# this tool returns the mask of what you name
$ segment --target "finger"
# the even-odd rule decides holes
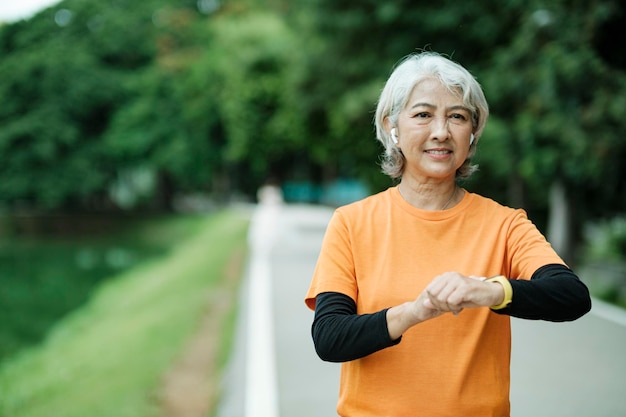
[[[426,320],[434,318],[442,314],[444,312],[434,306],[428,297],[426,297],[418,304],[421,304],[421,309],[419,309],[423,312],[418,315],[423,319],[421,320]]]
[[[451,306],[447,303],[445,298],[441,298],[440,296],[436,296],[432,295],[429,294],[429,298],[428,299],[431,305],[438,310],[442,311],[443,312],[448,312],[452,311],[452,310]]]
[[[448,281],[445,286],[439,287],[441,288],[436,287],[437,292],[433,291],[428,291],[429,297],[433,303],[436,307],[445,311],[449,311],[458,310],[459,307],[455,301],[459,298],[455,295],[458,290],[458,283],[454,281]]]
[[[434,305],[430,299],[431,298],[427,298],[423,300],[423,305],[425,308],[432,309],[436,309],[435,305]]]
[[[439,311],[444,312],[452,312],[455,316],[459,314],[463,309],[464,308],[452,307],[451,305],[447,304],[444,303],[445,307],[437,307],[430,298],[426,298],[423,303],[423,304],[425,308]]]

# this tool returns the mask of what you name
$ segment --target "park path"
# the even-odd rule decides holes
[[[287,205],[276,202],[257,206],[251,225],[249,260],[241,291],[241,306],[235,346],[223,385],[217,417],[311,417],[336,416],[335,407],[338,391],[339,365],[323,362],[315,355],[310,336],[310,326],[313,316],[303,303],[327,223],[333,213],[329,207],[302,205]],[[512,417],[626,417],[626,312],[595,300],[591,313],[572,323],[551,323],[513,319],[512,381],[511,386]]]

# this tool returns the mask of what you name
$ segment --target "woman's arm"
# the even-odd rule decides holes
[[[344,294],[336,292],[323,292],[316,297],[315,315],[312,330],[313,339],[318,356],[326,361],[339,362],[354,360],[399,343],[403,332],[420,323],[434,318],[447,312],[457,314],[464,308],[495,305],[501,302],[503,297],[500,284],[487,283],[456,273],[444,273],[434,279],[416,299],[370,314],[357,314],[356,304],[352,298]]]
[[[505,314],[515,317],[526,319],[543,320],[557,322],[576,320],[591,310],[591,301],[588,289],[584,283],[566,266],[558,264],[550,264],[542,267],[534,272],[530,280],[510,280],[513,291],[512,303],[500,310],[493,310],[498,314]]]
[[[392,340],[387,329],[386,309],[376,313],[370,314],[357,315],[356,303],[351,297],[337,292],[327,292],[319,294],[316,298],[315,316],[312,326],[312,335],[317,354],[323,360],[331,362],[345,362],[363,357],[382,349],[398,344],[400,339]]]
[[[316,351],[321,359],[332,362],[345,362],[363,357],[382,349],[398,344],[404,331],[415,324],[435,317],[447,311],[453,312],[483,304],[487,297],[487,292],[481,291],[483,295],[479,297],[460,298],[454,297],[454,303],[450,303],[452,293],[446,292],[444,301],[436,301],[427,289],[417,300],[371,314],[358,315],[355,302],[351,297],[337,292],[327,292],[319,294],[316,298],[315,316],[312,327],[312,334]],[[591,310],[591,301],[588,289],[570,269],[561,264],[550,264],[540,268],[532,275],[531,280],[509,280],[513,289],[513,296],[511,304],[504,308],[493,312],[520,318],[559,322],[576,320]],[[470,279],[465,279],[467,290],[462,290],[460,286],[455,286],[456,290],[462,294],[479,294],[470,288],[482,285],[497,285],[478,283]],[[432,301],[436,302],[438,306],[432,306]],[[398,336],[395,340],[390,334]],[[431,305],[430,309],[424,305]]]

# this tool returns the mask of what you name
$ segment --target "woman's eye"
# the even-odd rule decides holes
[[[429,113],[425,112],[420,112],[415,115],[416,118],[428,118],[430,116]]]
[[[464,124],[468,119],[469,118],[465,115],[461,113],[453,113],[455,114],[451,114],[449,117],[450,122],[456,124]]]

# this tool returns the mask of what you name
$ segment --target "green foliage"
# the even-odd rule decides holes
[[[493,56],[492,65],[485,72],[484,82],[488,98],[500,117],[512,127],[509,143],[509,153],[514,155],[514,164],[530,192],[545,195],[546,186],[558,178],[579,195],[594,193],[601,195],[613,194],[604,182],[612,176],[606,170],[613,171],[619,164],[618,160],[624,151],[624,142],[618,139],[625,133],[626,126],[618,121],[609,103],[614,99],[620,101],[626,86],[626,78],[623,71],[615,71],[599,54],[593,42],[597,30],[608,17],[608,13],[614,5],[609,1],[574,7],[568,0],[545,5],[540,2],[530,5],[521,16],[519,30],[514,36],[510,47],[497,50]],[[504,78],[502,74],[515,74]],[[616,186],[615,180],[611,180],[611,185]]]
[[[308,116],[307,131],[311,137],[311,158],[317,163],[323,165],[326,177],[346,175],[364,178],[377,189],[387,187],[391,182],[381,174],[377,161],[381,150],[374,138],[372,122],[377,97],[394,64],[405,55],[423,49],[430,49],[450,55],[476,72],[485,65],[494,49],[508,43],[524,3],[515,1],[501,2],[491,1],[469,4],[454,2],[437,3],[394,1],[381,2],[369,1],[361,2],[320,0],[313,2],[298,2],[299,10],[293,13],[292,19],[303,27],[308,36],[306,73],[302,96]]]
[[[184,26],[201,15],[177,2],[178,12],[169,10],[173,1],[155,0],[143,2],[118,1],[105,3],[66,0],[41,13],[28,22],[5,26],[0,32],[0,45],[3,55],[0,65],[0,92],[9,99],[0,111],[0,122],[4,127],[0,132],[0,179],[0,200],[11,206],[17,203],[48,209],[71,206],[87,207],[95,201],[102,207],[108,189],[117,179],[119,172],[127,168],[126,158],[101,139],[111,127],[110,123],[130,93],[129,86],[138,85],[144,68],[152,68],[158,54],[162,54],[187,42],[184,31],[176,32],[177,23],[183,15]],[[173,159],[165,149],[159,163],[168,164]],[[168,118],[157,118],[167,124]]]
[[[10,73],[15,75],[0,79],[0,93],[4,97],[12,97],[0,111],[3,127],[0,132],[0,194],[3,200],[23,199],[37,202],[45,208],[58,206],[66,199],[84,199],[105,180],[107,169],[102,150],[93,142],[106,125],[106,118],[120,92],[113,77],[88,54],[79,49],[71,54],[64,45],[50,41],[47,50],[29,49],[12,54],[0,61],[0,73]],[[52,53],[57,59],[49,59]]]
[[[619,261],[626,258],[626,218],[622,217],[617,217],[612,219],[589,224],[585,229],[586,237],[585,256],[588,261]]]
[[[609,302],[626,307],[626,281],[624,277],[626,273],[626,219],[623,215],[611,219],[588,223],[584,229],[585,243],[581,252],[584,262],[584,267],[581,272],[584,276],[592,294]]]
[[[508,197],[508,189],[509,183],[502,180],[516,176],[516,167],[514,159],[514,154],[510,151],[511,145],[511,139],[514,134],[507,123],[496,116],[492,115],[487,124],[478,145],[476,154],[473,162],[479,166],[479,170],[463,185],[476,191],[490,196],[498,201],[507,201]]]
[[[496,127],[488,125],[478,153],[482,160],[479,178],[469,183],[475,190],[494,196],[506,195],[511,204],[546,210],[546,184],[557,178],[567,186],[583,216],[604,216],[624,209],[626,186],[620,167],[626,153],[621,113],[626,101],[623,61],[607,47],[626,17],[623,5],[611,0],[582,3],[572,0],[546,1],[492,0],[463,4],[447,0],[439,3],[392,1],[255,1],[237,0],[209,5],[204,2],[163,0],[98,2],[66,0],[27,21],[0,28],[0,93],[9,98],[0,110],[0,199],[8,206],[28,205],[47,208],[151,205],[168,209],[177,194],[191,192],[222,194],[242,190],[250,196],[269,177],[287,180],[326,182],[343,177],[365,178],[374,190],[390,185],[377,164],[381,149],[373,137],[372,118],[379,91],[394,64],[407,53],[426,48],[447,54],[468,67],[485,87]],[[151,178],[147,186],[136,185],[142,174]]]
[[[197,125],[195,130],[184,118],[185,98],[180,91],[180,78],[166,69],[154,67],[138,76],[128,94],[133,96],[116,113],[103,139],[105,145],[111,159],[118,162],[118,174],[141,168],[147,169],[155,175],[164,175],[176,182],[177,188],[181,190],[201,188],[211,180],[211,142],[206,136],[212,126]]]
[[[304,144],[303,114],[295,88],[293,70],[298,53],[298,46],[293,32],[275,14],[257,12],[228,16],[216,21],[213,30],[214,42],[199,61],[195,70],[205,72],[214,81],[205,91],[214,98],[227,141],[224,148],[224,157],[231,162],[245,162],[250,175],[262,179],[280,169],[279,165]]]
[[[163,375],[180,351],[182,345],[193,333],[205,308],[212,290],[220,283],[228,260],[234,251],[244,248],[247,222],[243,216],[235,212],[224,212],[203,221],[193,238],[182,240],[171,254],[159,260],[143,264],[109,281],[99,289],[90,302],[60,323],[41,346],[25,351],[0,367],[0,416],[9,417],[62,416],[66,417],[99,416],[124,417],[154,415],[157,410],[155,399]]]

